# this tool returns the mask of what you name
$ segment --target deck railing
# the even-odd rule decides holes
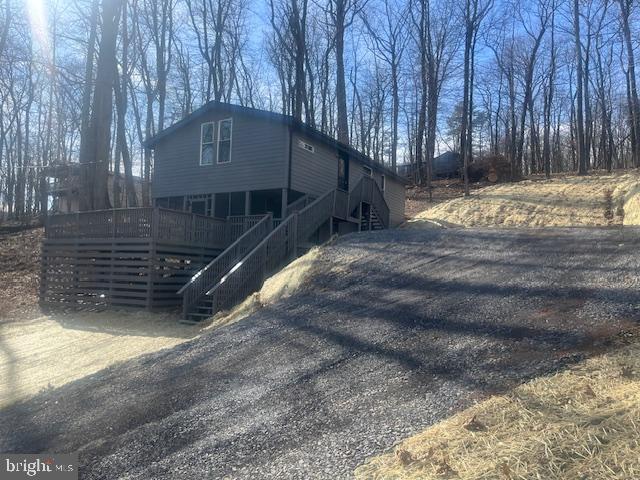
[[[297,238],[300,241],[306,241],[313,232],[321,225],[332,216],[334,207],[334,201],[335,189],[323,195],[298,213]]]
[[[261,220],[255,224],[230,245],[221,255],[217,257],[192,277],[190,281],[181,288],[177,293],[183,297],[183,314],[186,316],[192,308],[198,304],[206,295],[213,285],[216,285],[231,268],[235,265],[265,237],[272,229],[272,218],[271,214],[261,215]]]
[[[347,219],[350,213],[349,210],[349,193],[345,191],[341,190],[336,190],[334,200],[334,216],[343,220]]]
[[[55,215],[48,217],[45,234],[47,239],[54,239],[75,238],[79,239],[100,238],[147,238],[164,241],[223,248],[228,244],[228,233],[226,220],[199,215],[181,211],[176,211],[162,208],[142,207],[93,211]]]
[[[228,236],[227,240],[229,244],[253,227],[263,219],[265,214],[256,214],[258,215],[236,216],[231,216],[227,217],[228,230],[227,231]]]

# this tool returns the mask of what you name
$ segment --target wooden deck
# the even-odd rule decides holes
[[[154,309],[178,306],[182,301],[176,292],[190,279],[192,275],[218,255],[248,225],[252,224],[252,218],[237,219],[233,222],[188,213],[157,208],[134,208],[76,213],[52,216],[46,226],[42,252],[40,299],[43,306],[64,305],[71,307],[115,306]]]
[[[331,235],[334,221],[357,223],[359,230],[385,228],[389,226],[389,209],[379,188],[373,179],[364,176],[349,193],[334,189],[317,198],[303,198],[288,206],[287,217],[273,220],[271,214],[233,217],[221,219],[160,208],[136,208],[86,212],[53,216],[48,221],[43,245],[40,298],[42,306],[95,307],[135,307],[149,310],[182,306],[184,318],[196,321],[223,309],[231,307],[259,288],[265,278],[297,256],[301,247]]]

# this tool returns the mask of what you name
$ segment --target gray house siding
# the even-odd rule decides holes
[[[153,198],[221,192],[229,192],[283,188],[287,188],[288,148],[288,127],[281,123],[267,121],[238,113],[209,112],[159,141],[155,147],[154,169],[152,193]],[[217,143],[214,143],[214,157],[212,165],[200,165],[200,144],[201,124],[218,120],[233,118],[231,149],[231,162],[224,164],[217,164]],[[217,142],[217,123],[214,129],[214,142]]]
[[[150,143],[155,152],[155,160],[152,195],[156,199],[163,199],[172,208],[179,208],[199,202],[199,208],[203,208],[204,202],[209,201],[209,211],[226,210],[218,197],[208,200],[187,199],[190,196],[206,196],[213,193],[228,194],[229,213],[233,214],[234,208],[246,212],[259,209],[257,204],[285,201],[289,191],[289,202],[298,196],[293,191],[319,196],[338,186],[338,147],[320,134],[307,131],[303,125],[293,124],[290,118],[230,105],[220,105],[215,108],[202,108],[192,118],[166,130]],[[391,171],[386,174],[381,166],[373,165],[373,177],[381,187],[383,174],[386,179],[385,198],[390,208],[391,224],[396,225],[404,221],[405,186]],[[217,122],[229,118],[233,121],[231,145],[231,162],[217,164]],[[213,165],[200,165],[201,125],[208,122],[215,122]],[[353,151],[350,156],[349,189],[353,189],[365,171],[366,161]],[[307,150],[301,142],[311,145],[313,151]]]
[[[294,132],[291,145],[292,151],[291,180],[291,189],[317,196],[323,194],[332,189],[336,189],[338,173],[337,153],[335,149],[328,147],[321,143]],[[299,143],[300,141],[304,142],[315,148],[313,153],[301,147]]]
[[[384,196],[390,211],[390,225],[393,227],[397,226],[405,221],[404,212],[405,214],[405,185],[397,181],[387,177],[385,181],[385,187]]]
[[[315,195],[320,195],[337,187],[338,167],[337,150],[295,132],[292,139],[291,189]],[[405,185],[388,175],[385,178],[385,190],[384,195],[390,210],[390,221],[392,226],[398,225],[404,221],[405,196]],[[364,164],[353,157],[350,161],[349,174],[349,188],[353,189],[365,172]],[[382,187],[382,173],[374,170],[373,177],[378,185]],[[303,148],[299,143],[301,141],[314,147],[313,153]]]

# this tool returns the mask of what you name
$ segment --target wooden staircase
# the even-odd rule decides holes
[[[381,218],[376,209],[373,205],[367,204],[363,204],[363,209],[360,222],[360,231],[372,231],[385,229],[385,226]]]
[[[267,277],[280,269],[303,252],[313,234],[325,223],[335,218],[347,221],[357,220],[360,230],[377,230],[387,228],[389,224],[389,209],[377,184],[369,177],[363,177],[349,193],[333,190],[317,198],[304,196],[288,206],[285,212],[287,217],[277,222],[268,214],[246,231],[222,253],[197,273],[178,292],[183,298],[183,323],[196,323],[210,317],[219,311],[233,307],[260,288]]]

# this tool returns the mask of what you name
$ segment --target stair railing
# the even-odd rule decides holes
[[[309,195],[304,195],[287,206],[284,213],[283,218],[285,218],[295,212],[297,212],[303,209],[311,203],[317,198]]]
[[[335,189],[327,192],[312,203],[299,212],[298,216],[297,237],[299,241],[306,241],[313,232],[332,216],[334,208]]]
[[[377,184],[374,179],[368,176],[363,176],[349,194],[349,214],[352,214],[362,202],[368,203],[375,209],[379,219],[386,229],[389,224],[389,208],[384,198],[384,195]]]
[[[388,205],[385,200],[383,194],[375,180],[369,177],[363,177],[366,186],[365,189],[369,204],[372,205],[378,215],[378,217],[385,228],[389,227],[389,219],[390,213]]]
[[[260,240],[266,237],[272,229],[272,214],[265,214],[262,219],[238,238],[217,257],[194,275],[177,293],[183,297],[183,314],[186,318],[192,308],[204,299],[207,292],[223,278],[247,253],[253,249]]]
[[[332,216],[334,205],[334,191],[332,190],[321,196],[299,212],[294,213],[286,218],[249,253],[230,270],[207,294],[212,297],[213,312],[232,307],[260,288],[266,277],[279,269],[297,256],[297,250],[298,242],[306,239],[319,227]]]

